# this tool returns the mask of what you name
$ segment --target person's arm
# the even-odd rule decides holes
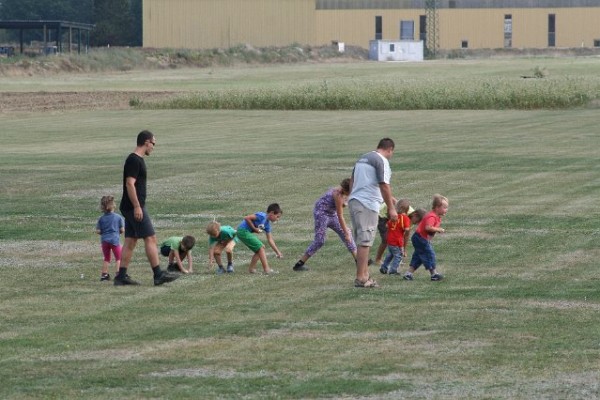
[[[188,263],[188,273],[193,273],[193,264],[192,255],[191,251],[188,251],[187,255]]]
[[[345,205],[344,198],[340,192],[336,190],[334,193],[334,198],[336,209],[336,211],[340,225],[344,233],[346,240],[349,241],[350,239],[350,232],[346,224],[343,214],[343,209]]]
[[[208,256],[209,264],[209,268],[211,268],[211,270],[214,263],[214,245],[209,244]]]
[[[432,234],[439,233],[444,233],[445,231],[444,229],[440,227],[437,227],[433,224],[435,223],[435,219],[432,219],[435,217],[431,217],[426,221],[425,226],[426,233],[427,232]],[[432,223],[433,222],[429,222],[433,220],[434,222]]]
[[[386,203],[388,210],[388,214],[389,220],[394,221],[398,221],[398,215],[395,206],[394,201],[393,203],[394,198],[392,194],[391,187],[389,184],[383,183],[379,183],[380,190],[385,203]]]
[[[180,251],[171,249],[171,252],[173,255],[175,262],[177,265],[181,273],[188,273],[188,271],[184,268],[183,267],[182,261],[179,254],[179,252]]]
[[[254,222],[257,218],[255,214],[251,214],[244,217],[244,219],[248,225],[252,230],[255,233],[260,233],[261,231],[254,223]]]
[[[271,233],[266,233],[267,240],[270,246],[275,252],[277,257],[279,258],[283,258],[283,256],[281,252],[279,250],[276,245],[273,237]]]
[[[143,212],[139,200],[137,196],[136,187],[135,189],[136,178],[132,177],[126,177],[126,188],[127,194],[131,202],[134,207],[134,217],[136,221],[141,221],[143,218]]]

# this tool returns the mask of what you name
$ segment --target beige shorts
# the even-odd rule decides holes
[[[232,253],[234,248],[236,244],[235,240],[231,240],[224,244],[220,242],[217,242],[214,246],[214,250],[213,248],[214,253],[219,254],[221,254],[224,249],[226,253]]]
[[[378,212],[369,209],[365,207],[359,201],[352,199],[349,203],[349,207],[353,229],[353,233],[357,247],[358,246],[372,247],[376,237],[378,221]]]

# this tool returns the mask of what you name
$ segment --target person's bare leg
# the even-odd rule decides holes
[[[124,242],[122,254],[121,264],[121,268],[123,268],[127,269],[129,265],[135,248],[137,243],[137,239],[136,238],[126,237]]]
[[[364,282],[368,280],[369,276],[368,263],[370,248],[369,246],[358,246],[357,251],[357,262],[356,269],[357,267],[356,279],[361,282]]]
[[[144,238],[145,250],[147,258],[150,264],[151,268],[158,266],[160,264],[158,252],[156,236],[155,235],[148,237]]]

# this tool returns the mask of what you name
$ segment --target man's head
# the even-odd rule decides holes
[[[385,138],[381,139],[377,147],[377,152],[378,152],[383,156],[389,160],[392,156],[395,148],[395,144],[394,141],[390,138]]]
[[[149,156],[153,149],[156,144],[156,140],[153,133],[147,130],[143,130],[138,134],[137,139],[137,147],[142,149],[144,155]]]

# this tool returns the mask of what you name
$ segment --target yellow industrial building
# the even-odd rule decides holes
[[[143,35],[144,47],[165,48],[227,48],[242,44],[249,44],[256,47],[283,46],[294,44],[320,46],[337,42],[368,48],[370,40],[423,40],[426,46],[442,50],[461,49],[492,49],[505,48],[528,49],[591,47],[600,47],[600,0],[198,0],[143,0]]]

